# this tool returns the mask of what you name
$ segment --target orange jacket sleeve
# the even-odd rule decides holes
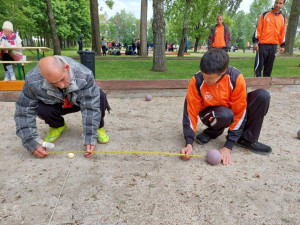
[[[192,144],[194,140],[195,134],[197,128],[198,116],[200,112],[201,107],[202,97],[200,97],[196,86],[196,80],[195,75],[191,80],[189,84],[186,97],[184,106],[183,121],[183,129],[184,137],[186,141],[186,144]]]

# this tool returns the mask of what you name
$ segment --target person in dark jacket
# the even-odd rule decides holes
[[[132,39],[132,55],[135,55],[136,45],[135,39]]]
[[[230,50],[231,46],[231,41],[229,29],[227,25],[223,23],[223,15],[219,14],[218,16],[217,14],[217,25],[213,26],[209,35],[208,42],[208,49],[215,48],[219,48],[224,50],[227,52]]]
[[[79,35],[78,40],[79,50],[80,52],[83,48],[83,36],[85,35]]]

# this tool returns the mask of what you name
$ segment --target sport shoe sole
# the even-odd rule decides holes
[[[242,144],[238,143],[235,144],[241,147],[245,148],[256,154],[264,155],[268,155],[272,152],[272,148],[269,152],[266,152],[254,150],[251,148]]]
[[[195,139],[195,141],[199,144],[203,145],[208,143],[211,139],[209,136],[203,133],[201,133],[197,135]]]

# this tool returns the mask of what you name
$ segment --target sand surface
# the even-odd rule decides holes
[[[254,154],[240,147],[234,147],[232,154],[232,163],[227,166],[220,165],[214,166],[207,164],[204,158],[194,158],[189,161],[182,161],[178,156],[118,154],[96,154],[90,159],[84,158],[82,153],[78,153],[71,161],[65,153],[53,154],[44,159],[36,159],[22,147],[20,139],[15,135],[14,110],[14,103],[0,102],[0,110],[2,117],[0,129],[1,136],[0,167],[0,197],[1,203],[0,224],[166,224],[252,224],[268,225],[275,224],[300,224],[300,141],[296,136],[300,126],[300,86],[297,85],[270,89],[271,105],[263,125],[260,141],[273,147],[273,152],[268,156]],[[164,92],[147,91],[153,95],[152,101],[146,102],[143,97],[145,93],[108,93],[109,101],[113,111],[105,117],[106,130],[110,137],[110,143],[103,145],[97,144],[97,150],[118,151],[141,151],[178,153],[184,142],[182,131],[182,116],[185,91],[172,91]],[[81,137],[82,129],[80,113],[64,116],[69,128],[56,143],[55,151],[76,151],[85,150]],[[221,136],[204,146],[194,143],[194,154],[205,155],[209,149],[220,149],[225,141],[226,132]],[[43,138],[49,128],[39,118],[37,122],[39,133]],[[198,123],[199,132],[204,128],[203,124]]]

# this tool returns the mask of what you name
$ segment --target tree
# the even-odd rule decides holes
[[[140,30],[141,34],[140,39],[140,55],[143,56],[147,56],[147,1],[149,0],[141,0],[141,8],[140,25]]]
[[[184,21],[183,25],[181,41],[179,46],[178,57],[180,57],[184,56],[184,50],[186,45],[187,37],[188,20],[189,13],[190,9],[190,6],[191,0],[186,0],[185,11]]]
[[[137,29],[137,24],[139,24],[138,18],[137,20],[132,13],[126,13],[126,11],[125,10],[121,10],[121,12],[110,18],[104,26],[102,21],[101,26],[101,32],[102,34],[107,33],[107,39],[109,40],[120,41],[127,44],[131,43],[132,38],[136,38],[138,33]]]
[[[299,20],[300,10],[300,0],[293,0],[291,8],[290,15],[287,28],[286,37],[286,43],[285,50],[284,54],[293,55],[293,50],[296,34]]]
[[[232,44],[234,45],[238,45],[238,47],[243,49],[246,48],[247,44],[247,42],[251,42],[252,41],[253,31],[254,28],[252,24],[248,14],[246,14],[242,11],[240,11],[232,17],[233,23],[233,25],[231,27],[231,32],[230,30]],[[229,20],[226,18],[225,16],[225,20]],[[224,23],[228,24],[227,22]]]
[[[45,0],[47,7],[47,13],[49,24],[51,31],[52,38],[54,51],[54,55],[60,55],[61,53],[60,43],[59,40],[56,30],[54,20],[53,11],[52,7],[51,0]]]
[[[153,29],[154,50],[153,59],[153,64],[152,71],[160,72],[164,72],[167,71],[166,61],[165,54],[165,31],[164,10],[164,0],[156,0],[154,1],[153,2],[153,25],[152,23]]]
[[[90,10],[91,20],[92,38],[92,50],[94,50],[96,54],[101,54],[101,50],[100,35],[100,30],[99,17],[98,4],[98,0],[90,0]]]
[[[233,15],[235,14],[235,9],[239,7],[241,0],[208,0],[194,0],[190,1],[189,8],[187,28],[187,38],[191,38],[195,39],[195,44],[194,51],[197,51],[198,43],[201,42],[207,43],[207,40],[210,29],[216,22],[216,18],[217,14],[223,14],[228,9],[228,14]],[[166,0],[166,17],[168,22],[168,26],[169,32],[173,36],[177,35],[177,39],[184,40],[183,32],[182,31],[186,28],[177,29],[183,26],[185,20],[185,13],[182,13],[182,9],[186,7],[187,0],[179,0],[175,1],[171,0]],[[181,43],[182,48],[184,48],[182,45]]]

